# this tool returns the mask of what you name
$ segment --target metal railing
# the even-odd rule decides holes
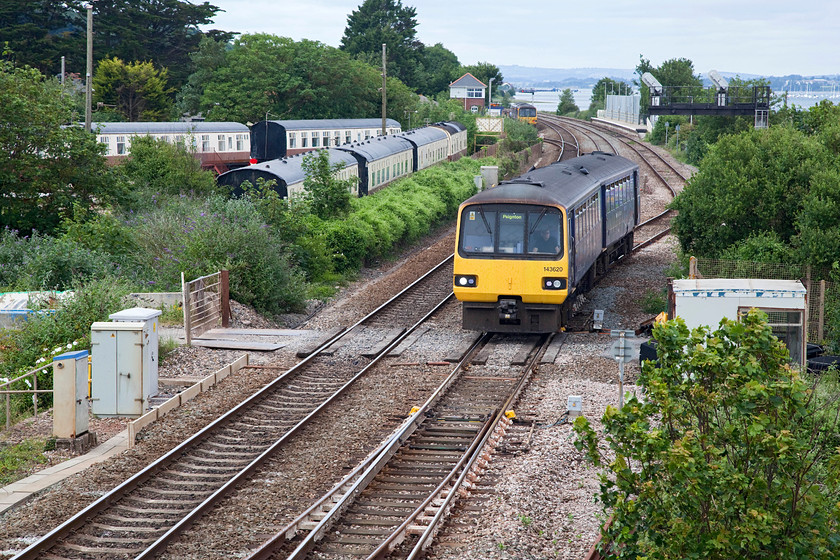
[[[37,374],[46,369],[52,367],[52,363],[49,363],[13,379],[0,383],[0,394],[5,395],[5,429],[11,428],[11,396],[14,394],[31,394],[34,408],[34,415],[37,416],[38,412],[38,408],[37,395],[43,393],[53,393],[53,389],[45,389],[39,390],[37,387]],[[31,388],[23,389],[12,389],[13,385],[30,377],[32,378],[32,384]]]

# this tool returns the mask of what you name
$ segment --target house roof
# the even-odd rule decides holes
[[[449,88],[454,87],[487,87],[487,86],[468,72],[450,84]]]

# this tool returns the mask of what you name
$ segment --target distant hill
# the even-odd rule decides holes
[[[590,88],[601,79],[605,77],[630,83],[637,79],[634,69],[598,68],[582,68],[562,69],[531,67],[515,65],[498,65],[505,81],[519,87],[558,88]],[[720,71],[721,75],[728,79],[737,77],[743,80],[768,79],[773,90],[790,89],[804,89],[806,84],[830,86],[834,84],[840,85],[840,75],[803,76],[799,75],[775,76],[765,76],[754,74]],[[707,84],[711,83],[706,78],[707,71],[698,72]]]

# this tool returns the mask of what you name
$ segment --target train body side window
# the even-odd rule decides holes
[[[293,149],[297,147],[297,135],[294,133],[289,133],[288,142],[288,144],[289,148]]]

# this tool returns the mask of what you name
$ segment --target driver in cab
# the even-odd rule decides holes
[[[557,254],[560,250],[556,236],[552,234],[551,228],[543,228],[538,232],[532,235],[531,234],[530,247],[530,251],[533,253],[544,253]]]

